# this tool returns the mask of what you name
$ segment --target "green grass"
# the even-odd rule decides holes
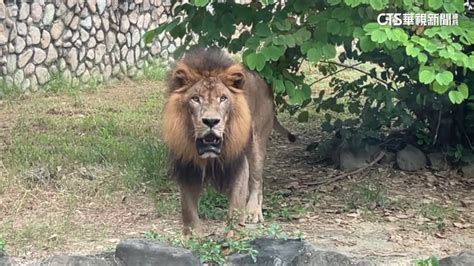
[[[279,191],[273,191],[266,194],[267,198],[263,199],[266,201],[266,209],[263,210],[265,218],[271,220],[275,220],[292,221],[304,215],[308,211],[299,200],[293,199],[289,199],[283,192]]]
[[[166,160],[167,152],[165,146],[159,139],[150,122],[156,120],[157,105],[161,98],[159,95],[154,95],[141,106],[135,107],[123,107],[118,112],[104,105],[94,112],[83,117],[71,117],[67,115],[38,115],[26,116],[17,123],[14,129],[11,144],[7,152],[7,161],[18,169],[28,169],[38,167],[46,167],[53,172],[59,167],[68,168],[78,165],[92,165],[115,166],[123,172],[126,183],[130,188],[134,188],[145,182],[150,183],[157,188],[163,185],[167,169]]]
[[[202,194],[199,200],[199,204],[198,211],[201,217],[205,219],[216,220],[222,220],[226,217],[227,213],[228,203],[228,199],[223,194],[218,192],[214,189],[209,186]]]
[[[439,261],[437,257],[433,256],[430,257],[426,259],[422,259],[415,261],[415,265],[418,266],[437,266],[439,265]]]
[[[296,238],[301,239],[302,237],[301,233],[297,232],[290,234],[285,233],[279,225],[275,224],[269,224],[267,227],[261,226],[259,228],[250,230],[243,228],[239,231],[240,238],[236,239],[225,239],[219,236],[213,236],[204,238],[192,237],[187,239],[180,233],[164,236],[153,231],[146,231],[143,237],[149,240],[157,240],[166,242],[173,246],[183,247],[189,249],[199,256],[202,263],[208,263],[221,265],[225,263],[226,257],[232,254],[243,254],[250,255],[254,262],[257,262],[258,251],[252,246],[251,242],[259,237],[272,237],[278,239]]]
[[[434,229],[437,230],[444,230],[446,227],[446,219],[456,219],[459,215],[456,209],[450,207],[446,207],[434,202],[421,205],[421,213],[424,217],[429,219],[433,223],[427,223],[427,228],[430,230]]]
[[[346,200],[346,207],[348,210],[355,209],[360,209],[373,210],[377,208],[383,209],[388,207],[391,203],[382,184],[372,181],[366,181],[354,187]]]
[[[165,61],[161,60],[157,60],[151,63],[147,62],[146,62],[143,68],[141,73],[134,79],[138,80],[150,80],[161,81],[165,80],[168,69],[168,65]]]
[[[6,245],[6,241],[1,235],[0,237],[0,252],[5,250]]]

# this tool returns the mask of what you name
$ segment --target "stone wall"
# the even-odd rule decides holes
[[[2,84],[26,91],[34,91],[42,85],[46,84],[51,77],[59,73],[67,80],[71,80],[77,83],[86,81],[93,78],[103,81],[114,77],[133,76],[137,74],[146,62],[161,57],[167,58],[178,44],[166,35],[162,35],[151,44],[144,45],[143,34],[148,30],[169,19],[169,1],[161,0],[60,0],[8,1],[0,0],[0,77]]]

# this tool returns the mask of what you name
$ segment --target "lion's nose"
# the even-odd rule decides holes
[[[202,118],[202,121],[203,123],[211,128],[217,125],[220,121],[220,119],[218,118]]]

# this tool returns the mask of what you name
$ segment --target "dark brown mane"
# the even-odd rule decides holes
[[[187,79],[190,81],[196,81],[203,77],[216,76],[236,63],[227,55],[226,52],[218,48],[196,48],[189,51],[179,60],[172,66],[169,72],[167,81],[169,90],[172,91],[181,86],[180,80],[175,78],[176,71],[179,69],[183,70],[187,75]]]

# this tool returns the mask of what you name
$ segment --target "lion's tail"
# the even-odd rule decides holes
[[[293,134],[280,123],[276,116],[274,116],[274,118],[273,129],[278,132],[278,133],[282,135],[286,135],[289,141],[291,142],[295,142],[296,140],[296,136]]]

